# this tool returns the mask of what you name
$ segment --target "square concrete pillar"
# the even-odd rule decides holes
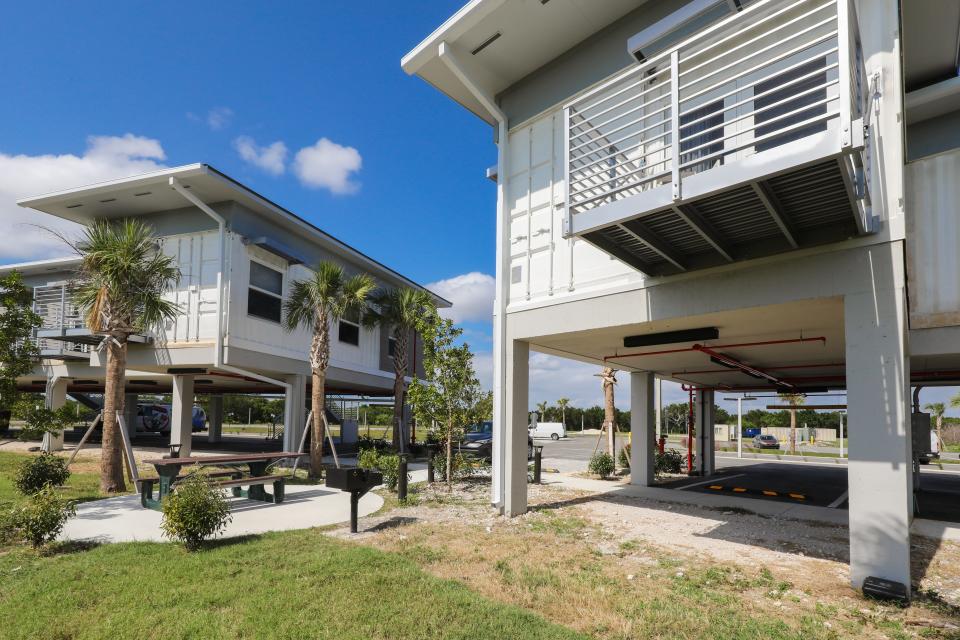
[[[307,376],[298,374],[288,376],[284,379],[291,385],[285,393],[283,447],[285,451],[298,451],[305,425],[306,413],[306,390]]]
[[[52,377],[47,380],[45,392],[45,408],[52,410],[56,410],[62,408],[66,403],[66,396],[69,379],[60,377]],[[42,450],[47,452],[60,451],[64,449],[64,435],[62,432],[55,435],[51,433],[45,434],[43,439]]]
[[[632,372],[630,376],[631,392],[631,440],[630,469],[631,484],[650,487],[654,480],[656,416],[654,374],[644,372]]]
[[[180,445],[180,457],[189,457],[192,451],[192,415],[194,391],[194,375],[173,375],[172,380],[172,408],[170,422],[170,445]]]
[[[208,424],[208,442],[212,443],[216,443],[220,441],[222,437],[223,412],[224,400],[223,395],[213,395],[209,397],[209,405],[207,414]]]
[[[694,468],[700,476],[710,476],[715,472],[714,419],[714,392],[710,390],[698,390],[694,392],[695,448],[695,461]]]
[[[859,589],[867,576],[875,576],[910,585],[910,528],[913,508],[912,481],[912,458],[910,428],[909,358],[905,290],[901,287],[874,290],[846,296],[844,300],[846,368],[849,440],[848,485],[851,583]]]
[[[503,428],[504,447],[503,466],[504,490],[504,514],[510,516],[520,515],[527,512],[528,444],[528,428],[529,402],[528,398],[529,376],[529,346],[527,342],[511,340],[507,343],[506,366],[506,415],[509,421]]]

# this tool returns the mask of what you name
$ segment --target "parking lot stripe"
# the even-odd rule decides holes
[[[726,480],[747,475],[742,473],[728,476],[716,477],[711,479],[696,483],[689,484],[678,488],[679,490],[683,490],[704,485],[714,483],[718,480]]]
[[[839,497],[828,505],[828,508],[837,508],[847,499],[848,495],[848,491],[844,491]]]

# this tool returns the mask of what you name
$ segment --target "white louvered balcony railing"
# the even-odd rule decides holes
[[[630,68],[566,104],[566,234],[580,236],[647,273],[664,275],[870,232],[869,206],[864,177],[864,133],[862,120],[868,95],[852,0],[761,0],[697,33],[676,46]]]

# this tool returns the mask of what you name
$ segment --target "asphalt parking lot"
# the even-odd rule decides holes
[[[847,465],[828,459],[810,462],[796,462],[730,457],[718,453],[716,460],[718,473],[709,478],[683,478],[661,485],[678,490],[731,495],[752,499],[778,501],[841,509],[847,508]],[[956,471],[922,467],[920,489],[916,494],[918,517],[960,523],[960,464]],[[585,471],[587,463],[597,444],[597,435],[575,435],[559,441],[536,440],[535,444],[544,446],[544,467],[567,473]],[[627,439],[618,437],[618,450]],[[604,449],[606,443],[601,443],[600,450]]]

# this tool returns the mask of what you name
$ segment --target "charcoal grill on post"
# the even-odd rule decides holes
[[[383,483],[383,475],[378,471],[353,467],[342,467],[340,468],[330,468],[326,470],[326,486],[342,490],[350,493],[350,503],[351,507],[350,526],[351,533],[357,533],[358,505],[359,499],[372,488]]]

